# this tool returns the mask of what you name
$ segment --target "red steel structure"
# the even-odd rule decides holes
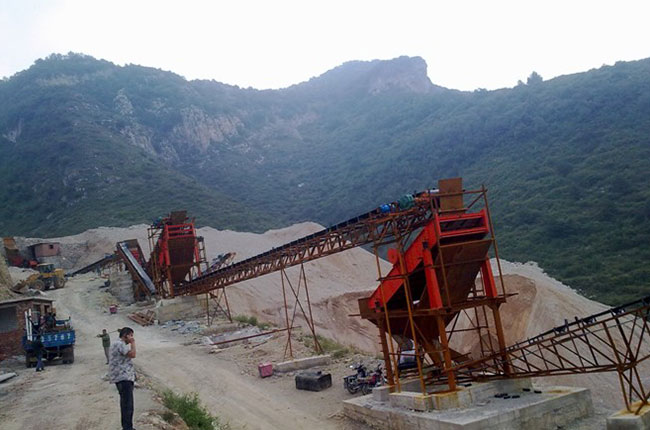
[[[148,230],[148,235],[151,252],[151,257],[148,264],[148,271],[151,275],[160,297],[175,297],[177,288],[201,275],[207,266],[203,237],[197,236],[194,221],[189,219],[185,211],[174,211],[167,217],[157,220]]]
[[[427,393],[428,368],[434,367],[436,372],[445,374],[450,390],[456,389],[456,375],[451,369],[454,363],[467,360],[468,356],[451,348],[448,341],[455,331],[445,328],[459,318],[461,314],[473,316],[475,320],[482,319],[482,324],[462,330],[475,330],[478,339],[484,339],[486,334],[490,342],[481,342],[481,356],[490,355],[505,348],[506,343],[498,307],[507,300],[502,281],[498,290],[490,264],[489,250],[495,243],[485,193],[479,193],[480,199],[475,199],[473,205],[481,201],[482,210],[470,214],[464,204],[461,179],[440,181],[440,189],[446,192],[431,200],[433,218],[418,232],[395,233],[391,241],[395,247],[389,250],[388,255],[393,267],[385,278],[379,274],[380,285],[370,297],[359,301],[360,315],[377,325],[380,331],[380,337],[389,383],[399,385],[399,380],[393,377],[400,374],[400,360],[405,354],[414,355],[422,392]],[[391,349],[389,339],[397,339],[399,347]],[[475,281],[480,272],[481,281],[478,287]]]
[[[286,268],[301,265],[301,276],[296,289],[289,283],[294,299],[293,316],[298,305],[315,337],[308,292],[306,311],[299,300],[301,281],[307,291],[303,263],[362,245],[371,245],[375,253],[380,284],[370,297],[359,300],[360,316],[377,325],[389,383],[393,390],[401,391],[400,378],[417,376],[423,395],[440,389],[434,386],[444,385],[453,391],[459,382],[611,371],[618,373],[628,412],[638,413],[649,400],[650,393],[644,386],[641,369],[649,363],[650,349],[647,343],[649,328],[650,297],[628,305],[557,327],[531,339],[509,346],[505,338],[499,309],[508,297],[501,273],[498,249],[490,214],[486,188],[464,191],[460,178],[439,181],[438,189],[421,192],[269,251],[180,284],[173,290],[176,295],[194,295],[223,290],[230,285],[277,271],[282,273],[289,348],[293,317],[289,320],[285,286]],[[468,332],[478,341],[478,350],[467,352],[455,339]],[[382,275],[379,254],[390,245],[387,255],[393,266],[387,275]],[[490,262],[490,255],[494,257],[499,277],[496,283]],[[403,357],[411,357],[416,366],[402,366]]]

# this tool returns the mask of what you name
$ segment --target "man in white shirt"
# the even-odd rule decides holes
[[[132,360],[136,355],[136,348],[133,329],[124,326],[119,332],[119,339],[111,344],[109,354],[110,355],[108,376],[111,383],[115,383],[120,396],[121,422],[122,430],[133,430],[133,413],[134,409],[133,398],[133,391],[135,379],[135,372]]]

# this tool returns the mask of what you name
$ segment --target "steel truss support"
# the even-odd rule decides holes
[[[507,377],[517,378],[591,373],[612,371],[617,372],[626,407],[629,412],[637,414],[649,403],[650,392],[644,377],[650,370],[650,344],[648,337],[650,330],[650,296],[638,301],[571,322],[565,321],[565,324],[534,337],[506,348],[490,356],[455,366],[454,371],[462,374],[464,379],[477,380],[501,379]],[[504,373],[506,368],[510,368],[510,374]]]
[[[219,289],[221,290],[211,291],[206,294],[206,313],[207,325],[211,326],[213,321],[220,315],[226,318],[232,323],[232,317],[226,293],[225,289]],[[213,305],[213,309],[210,308],[210,301]]]
[[[284,307],[285,320],[287,333],[287,342],[285,346],[284,356],[293,358],[292,336],[292,332],[295,327],[297,313],[299,309],[301,314],[308,327],[313,339],[314,344],[314,348],[317,353],[322,353],[322,348],[317,338],[313,317],[307,281],[303,263],[301,264],[297,282],[295,288],[291,281],[285,269],[280,270]],[[302,301],[306,301],[306,311]],[[304,290],[304,297],[301,302],[302,292]],[[288,305],[291,300],[294,300],[291,306]],[[288,293],[292,296],[287,300]]]

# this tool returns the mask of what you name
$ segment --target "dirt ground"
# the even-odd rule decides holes
[[[54,299],[59,316],[71,315],[77,335],[74,365],[54,364],[46,367],[46,371],[37,373],[14,360],[10,367],[20,375],[0,387],[0,414],[3,430],[42,428],[69,429],[119,429],[118,397],[115,387],[101,379],[106,371],[100,340],[95,337],[104,327],[111,331],[126,325],[135,328],[138,352],[135,362],[139,371],[155,386],[164,386],[181,393],[197,392],[209,411],[218,416],[234,429],[267,429],[272,428],[309,429],[355,429],[364,428],[341,417],[341,400],[351,397],[342,387],[342,377],[351,371],[347,366],[362,356],[347,357],[324,369],[332,372],[333,386],[321,393],[295,390],[293,374],[262,379],[257,376],[257,363],[267,361],[281,361],[287,337],[280,335],[264,343],[233,346],[218,353],[210,353],[211,348],[197,343],[201,336],[181,335],[161,326],[141,327],[125,317],[126,313],[138,308],[120,310],[116,316],[106,312],[113,299],[102,289],[103,279],[85,275],[70,280],[64,289],[48,292],[48,296]],[[145,422],[151,410],[160,409],[153,391],[143,388],[136,390],[136,418],[139,428],[159,428]],[[312,355],[305,346],[294,340],[294,355]]]

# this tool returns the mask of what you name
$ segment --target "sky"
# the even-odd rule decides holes
[[[52,53],[82,53],[120,65],[135,64],[171,71],[190,79],[211,79],[228,84],[261,89],[287,87],[319,75],[347,61],[397,58],[402,55],[423,57],[428,66],[428,75],[433,84],[461,90],[494,89],[514,86],[535,71],[546,80],[561,75],[582,72],[605,65],[650,57],[650,2],[622,0],[455,1],[312,0],[293,1],[149,0],[0,0],[0,77],[9,77]]]

